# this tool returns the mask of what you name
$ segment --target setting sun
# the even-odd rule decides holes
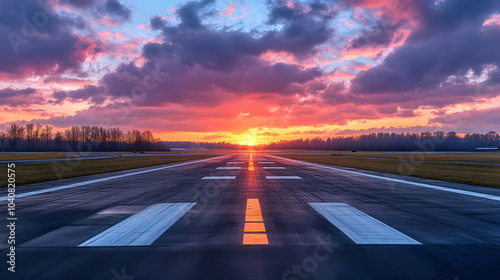
[[[253,135],[250,135],[246,134],[241,136],[238,142],[238,144],[248,146],[254,146],[259,145],[257,138]]]

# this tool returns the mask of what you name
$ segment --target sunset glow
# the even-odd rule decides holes
[[[349,135],[377,132],[455,131],[460,134],[471,132],[485,133],[499,129],[500,109],[500,61],[498,54],[500,31],[500,13],[498,1],[486,1],[469,14],[470,4],[460,1],[371,1],[340,0],[336,1],[192,1],[85,1],[51,0],[43,7],[35,0],[17,1],[3,1],[0,17],[0,36],[10,39],[0,44],[0,130],[5,131],[13,122],[22,125],[33,123],[54,126],[54,132],[77,126],[119,127],[125,131],[137,128],[152,131],[155,136],[167,141],[227,142],[248,146],[255,146],[281,140]],[[32,20],[37,11],[50,14],[46,23],[24,27],[23,17]],[[34,31],[26,39],[23,30]]]

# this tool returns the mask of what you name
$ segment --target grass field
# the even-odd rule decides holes
[[[134,154],[128,150],[124,152],[93,152],[71,153],[45,152],[33,152],[11,153],[0,153],[0,161],[17,160],[26,160],[49,159],[53,159],[75,157],[79,157],[80,155],[84,156],[93,154],[98,155],[107,155],[130,154]],[[194,152],[180,151],[148,151],[143,154],[188,154]]]
[[[359,154],[351,153],[353,154],[342,154],[348,156],[378,158],[382,158],[397,159],[407,161],[447,161],[470,162],[499,163],[500,163],[500,152],[482,153],[433,153],[415,152],[413,153],[400,153],[396,154],[392,153],[381,153]]]
[[[74,157],[93,155],[116,155],[123,154],[121,155],[134,154],[130,151],[124,151],[120,152],[89,152],[73,153],[43,152],[36,152],[0,153],[0,161],[19,160],[27,160],[50,159],[54,159]],[[194,153],[197,154],[229,153],[247,153],[249,150],[180,150],[182,151],[176,150],[172,151],[141,151],[141,155],[144,154],[144,155],[153,154],[153,155],[162,154],[168,155],[169,154],[184,154],[189,155]]]
[[[72,157],[72,155],[65,154],[52,152],[34,152],[30,153],[26,152],[28,153],[0,153],[0,161],[15,160],[26,160],[47,159],[52,159],[65,158]]]
[[[326,164],[362,169],[381,172],[439,180],[460,183],[490,187],[500,188],[500,166],[490,165],[465,164],[447,163],[434,163],[422,161],[408,162],[355,158],[339,156],[319,155],[291,155],[282,155],[283,157]]]
[[[74,161],[56,162],[52,162],[33,164],[19,164],[15,166],[16,178],[16,186],[61,179],[98,174],[129,169],[138,168],[185,161],[201,159],[211,157],[211,155],[185,155],[167,156],[141,157],[115,158],[111,159],[80,160]],[[7,165],[1,165],[2,173],[7,175]],[[1,187],[6,188],[6,182],[3,182]]]

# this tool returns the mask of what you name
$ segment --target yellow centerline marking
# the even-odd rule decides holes
[[[250,198],[252,199],[247,199],[247,204],[245,218],[245,223],[243,239],[243,245],[265,245],[269,244],[264,223],[263,220],[259,200],[255,198]]]
[[[245,222],[244,232],[265,232],[265,226],[263,222],[247,222],[249,221]]]
[[[253,161],[253,157],[251,153],[249,156],[249,166],[248,170],[250,171],[254,171],[255,170]]]
[[[268,245],[269,243],[267,237],[268,236],[264,233],[260,233],[254,234],[245,233],[243,239],[243,244],[246,245]]]

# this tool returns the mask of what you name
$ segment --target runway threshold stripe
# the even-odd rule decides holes
[[[201,179],[203,180],[211,180],[228,179],[234,179],[237,177],[235,176],[206,176]]]
[[[410,181],[399,179],[374,175],[365,173],[348,170],[308,162],[296,160],[285,158],[280,157],[282,159],[303,164],[305,164],[329,169],[342,172],[364,176],[368,177],[373,178],[384,180],[416,186],[422,187],[454,193],[460,194],[497,201],[500,201],[500,196],[491,195],[487,194],[463,190],[438,186]]]
[[[409,245],[419,245],[421,243],[413,239],[380,221],[345,203],[310,203],[308,204],[357,244],[386,244]]]
[[[241,169],[241,167],[217,167],[216,169],[228,170],[232,170]]]
[[[21,198],[39,194],[51,192],[66,189],[87,185],[111,180],[131,176],[133,176],[145,173],[161,170],[176,167],[192,164],[203,162],[220,158],[228,156],[223,156],[219,157],[211,158],[199,160],[186,162],[183,163],[170,165],[158,168],[149,169],[125,174],[118,175],[97,179],[82,182],[66,185],[55,187],[34,191],[23,193],[16,194],[16,198]],[[4,201],[8,200],[8,196],[0,197],[0,201]]]
[[[245,222],[243,240],[243,245],[265,245],[269,244],[264,223],[260,206],[259,200],[254,198],[250,199],[247,199],[247,204],[245,218]]]
[[[227,162],[227,164],[244,164],[244,162]]]
[[[286,167],[263,167],[263,169],[286,169]]]
[[[257,162],[260,164],[275,164],[275,162]]]
[[[136,214],[122,221],[79,245],[79,247],[102,246],[149,246],[162,234],[174,224],[197,203],[160,203],[149,206]]]
[[[301,177],[297,176],[266,176],[266,179],[302,179]]]

